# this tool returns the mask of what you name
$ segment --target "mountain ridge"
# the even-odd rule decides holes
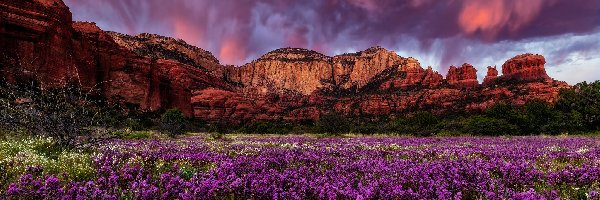
[[[154,111],[171,108],[179,108],[188,116],[211,122],[223,122],[242,123],[267,120],[302,121],[318,119],[321,114],[336,112],[350,116],[393,117],[425,109],[437,114],[478,112],[498,102],[506,102],[521,105],[530,100],[541,99],[551,103],[556,99],[559,89],[571,87],[563,82],[552,80],[545,72],[545,59],[542,55],[524,54],[508,59],[502,66],[503,74],[499,76],[496,68],[489,67],[483,83],[478,82],[476,68],[466,63],[459,67],[451,66],[446,77],[429,67],[425,70],[415,58],[398,56],[395,52],[376,46],[354,53],[329,56],[312,50],[297,48],[282,48],[274,50],[249,63],[239,66],[222,65],[211,52],[188,44],[182,40],[151,34],[140,34],[134,36],[101,30],[92,22],[72,22],[68,7],[61,1],[55,0],[51,5],[36,1],[2,0],[0,4],[0,52],[6,59],[0,60],[0,69],[5,81],[13,83],[32,79],[45,86],[57,87],[78,81],[84,88],[93,88],[101,95],[113,102],[129,105],[144,111]]]

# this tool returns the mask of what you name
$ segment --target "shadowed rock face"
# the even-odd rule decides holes
[[[546,75],[543,56],[528,54],[520,55],[510,59],[502,66],[503,75],[498,77],[497,69],[489,67],[483,86],[478,83],[475,68],[469,64],[450,68],[446,79],[430,67],[423,69],[417,59],[401,57],[394,52],[376,46],[359,52],[330,57],[311,50],[292,48],[277,49],[244,66],[222,66],[212,53],[190,45],[181,40],[150,34],[142,34],[135,36],[103,31],[93,23],[71,21],[71,13],[61,0],[0,0],[0,69],[5,81],[16,82],[35,80],[43,85],[56,87],[71,83],[77,83],[100,94],[114,102],[136,106],[140,109],[149,111],[173,107],[181,109],[186,115],[213,122],[225,122],[240,123],[264,120],[304,121],[318,119],[321,114],[329,112],[339,112],[352,116],[391,117],[421,110],[428,110],[437,114],[470,112],[482,110],[500,101],[522,104],[531,99],[543,99],[550,103],[554,101],[560,88],[570,87],[565,83],[552,80]]]

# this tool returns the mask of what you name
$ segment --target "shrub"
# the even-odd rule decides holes
[[[568,113],[571,115],[579,115],[581,124],[581,128],[584,128],[590,131],[599,130],[600,128],[600,100],[600,81],[596,81],[591,83],[584,82],[576,84],[572,89],[562,89],[559,94],[560,97],[555,106],[556,109],[564,113]]]
[[[176,109],[170,109],[161,115],[161,132],[170,136],[171,137],[175,137],[179,135],[181,135],[185,133],[186,121],[187,121],[184,115],[180,110]]]
[[[494,105],[485,111],[486,116],[491,117],[497,119],[503,119],[509,121],[513,118],[515,114],[515,110],[513,106],[508,104],[503,103],[499,103]]]
[[[24,86],[8,85],[0,86],[0,129],[15,132],[25,132],[32,135],[50,137],[56,140],[61,146],[70,147],[81,147],[105,139],[109,131],[106,123],[110,117],[110,112],[121,112],[113,107],[97,99],[92,95],[92,91],[84,91],[80,88],[74,85],[69,85],[62,88],[56,88],[50,89],[38,87],[34,85]]]
[[[316,125],[318,133],[332,134],[336,135],[349,132],[352,130],[351,125],[351,123],[347,118],[340,114],[334,113],[332,113],[321,116]]]
[[[438,128],[439,121],[436,116],[429,112],[417,112],[412,116],[408,118],[404,119],[405,118],[400,118],[393,122],[390,127],[390,131],[401,133],[406,133],[411,134],[417,136],[431,136],[439,131],[439,126]]]
[[[573,111],[569,113],[563,113],[559,111],[553,111],[552,115],[552,119],[549,123],[542,127],[543,133],[556,135],[558,134],[578,132],[582,131],[584,127],[583,118],[581,114],[577,111]]]
[[[212,133],[223,134],[227,134],[230,132],[230,128],[227,124],[223,123],[214,123],[212,124],[208,124],[207,131],[212,134]]]
[[[439,121],[436,116],[429,112],[425,112],[421,111],[416,113],[411,117],[409,118],[408,123],[412,125],[415,125],[421,127],[426,127],[433,126],[437,125]]]
[[[114,133],[118,138],[123,139],[131,139],[135,140],[144,139],[148,139],[152,137],[153,136],[153,132],[151,131],[139,131],[125,130],[121,130]]]
[[[448,118],[444,119],[438,123],[438,129],[441,131],[436,134],[438,136],[445,136],[443,135],[450,136],[461,135],[465,125],[466,119],[463,117],[458,117],[456,118]]]
[[[527,126],[523,128],[525,129],[526,133],[533,134],[538,134],[542,132],[542,128],[548,124],[553,118],[555,114],[551,109],[546,102],[539,100],[534,100],[526,103],[524,109],[527,121]]]
[[[240,129],[240,132],[249,133],[265,134],[269,134],[278,133],[279,132],[278,128],[276,124],[272,122],[257,122],[246,126]]]
[[[132,130],[136,131],[140,131],[144,129],[144,127],[141,121],[137,119],[131,118],[127,118],[125,121],[126,127],[130,128]]]
[[[383,132],[384,130],[382,127],[377,124],[371,123],[367,123],[355,127],[353,131],[352,129],[352,132],[363,134],[374,134]]]
[[[502,119],[498,119],[481,116],[473,116],[468,118],[463,129],[463,132],[472,134],[477,135],[493,136],[506,135],[510,135],[515,133],[519,129],[515,126]]]

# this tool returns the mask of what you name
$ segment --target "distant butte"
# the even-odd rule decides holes
[[[552,80],[546,73],[544,56],[529,54],[519,55],[508,60],[502,66],[502,75],[498,77],[498,69],[490,66],[482,84],[478,83],[475,67],[466,63],[459,67],[451,66],[446,78],[430,67],[423,69],[417,59],[403,57],[381,47],[373,47],[360,52],[339,55],[331,57],[312,50],[293,48],[283,48],[272,51],[252,62],[239,67],[224,66],[208,51],[189,45],[184,41],[152,34],[142,34],[135,36],[103,31],[91,22],[72,22],[71,13],[61,0],[5,0],[0,2],[0,55],[4,56],[0,61],[0,72],[5,81],[14,83],[33,79],[46,86],[59,87],[72,82],[81,83],[83,87],[96,89],[99,94],[114,102],[136,106],[139,110],[152,111],[168,108],[180,108],[186,115],[212,122],[240,123],[265,120],[284,120],[291,121],[314,120],[326,112],[338,112],[351,116],[392,117],[421,110],[431,111],[436,114],[473,112],[480,111],[500,101],[521,105],[532,99],[541,99],[551,103],[556,100],[559,89],[571,86],[563,82]]]

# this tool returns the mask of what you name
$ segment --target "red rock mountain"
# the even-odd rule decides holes
[[[542,99],[551,103],[556,99],[559,89],[569,87],[566,83],[552,80],[546,73],[544,67],[545,61],[542,55],[523,54],[510,59],[502,66],[502,76],[498,76],[497,68],[489,67],[483,84],[479,84],[475,67],[466,63],[460,67],[451,66],[446,79],[431,68],[423,69],[416,59],[402,57],[391,51],[378,47],[370,48],[360,52],[330,57],[314,51],[295,48],[281,48],[268,53],[256,60],[240,67],[224,66],[209,52],[190,45],[184,41],[152,34],[142,34],[135,36],[103,31],[93,23],[83,22],[72,22],[71,13],[61,0],[0,0],[0,73],[7,82],[36,81],[45,86],[56,87],[71,83],[77,83],[100,94],[114,102],[130,105],[149,111],[167,108],[178,108],[188,115],[208,121],[241,123],[260,120],[313,120],[328,112],[338,112],[353,116],[391,117],[421,110],[427,110],[438,114],[480,111],[500,101],[518,104],[534,99]]]

